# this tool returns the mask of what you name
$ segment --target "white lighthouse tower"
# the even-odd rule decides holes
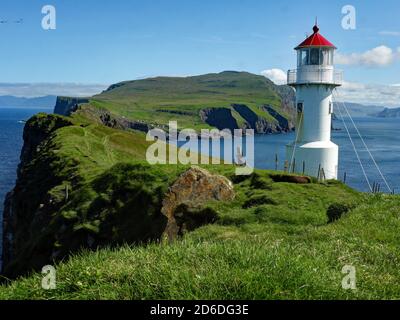
[[[333,107],[332,98],[332,91],[342,84],[342,72],[334,70],[333,61],[334,51],[336,47],[319,33],[319,29],[316,24],[313,29],[313,34],[295,48],[297,52],[297,70],[288,70],[288,84],[296,89],[297,122],[296,129],[296,140],[287,146],[287,159],[290,165],[290,170],[316,177],[323,176],[327,179],[337,179],[338,173],[338,146],[331,141],[331,132]]]

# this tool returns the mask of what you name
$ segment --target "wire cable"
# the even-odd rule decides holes
[[[354,127],[364,146],[371,158],[381,177],[389,191],[389,193],[392,193],[392,189],[387,181],[375,159],[364,140],[353,119],[349,112],[345,102],[341,101],[343,102],[341,102],[344,107],[344,108]],[[335,89],[337,95],[339,99],[339,96],[337,90]]]
[[[361,167],[362,171],[367,183],[369,188],[371,192],[373,191],[372,187],[367,175],[364,167],[361,160],[356,147],[350,133],[339,106],[338,104],[338,110],[346,131],[347,133],[354,150],[359,163]],[[333,96],[336,101],[334,93]]]

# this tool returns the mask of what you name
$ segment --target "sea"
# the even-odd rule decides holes
[[[381,187],[381,191],[385,192],[389,191],[379,171],[380,170],[392,190],[399,194],[400,188],[400,119],[388,118],[361,117],[353,119],[379,169],[378,170],[352,124],[349,119],[345,120],[369,180],[370,185],[377,182]],[[24,122],[37,112],[53,112],[47,108],[0,108],[0,240],[2,230],[1,225],[4,199],[7,193],[13,188],[16,178],[16,171],[23,142],[22,138]],[[346,184],[360,191],[368,192],[369,188],[347,133],[341,121],[334,121],[333,140],[340,148],[339,180],[343,180],[346,172]],[[283,170],[283,160],[285,156],[285,145],[295,139],[295,133],[291,133],[255,136],[255,167],[262,169],[275,169],[276,163],[276,154],[278,157],[279,169]]]
[[[343,181],[346,174],[346,184],[357,190],[365,192],[370,191],[370,186],[376,184],[380,186],[380,191],[385,192],[394,191],[396,193],[400,193],[400,119],[392,118],[358,117],[353,119],[355,127],[349,118],[345,118],[345,122],[362,164],[369,182],[366,179],[342,120],[333,121],[332,141],[339,146],[339,179]],[[295,139],[295,133],[287,133],[289,134],[263,135],[255,136],[255,167],[263,169],[275,169],[275,155],[278,154],[278,160],[285,158],[285,150],[284,146]],[[282,161],[279,161],[281,170],[283,169]],[[385,179],[389,187],[386,186]]]
[[[391,118],[359,117],[353,119],[353,123],[348,117],[343,120],[333,121],[332,141],[339,146],[339,162],[338,179],[344,182],[351,187],[360,191],[369,192],[375,185],[382,192],[389,193],[393,192],[400,193],[400,119]],[[254,166],[259,169],[284,170],[286,154],[285,146],[295,140],[295,132],[268,135],[254,135]],[[195,146],[201,153],[200,142],[187,141],[179,141],[177,146],[188,149]],[[222,138],[218,154],[207,154],[213,157],[224,158],[224,142]],[[208,150],[212,151],[211,142]],[[243,148],[245,151],[245,144],[243,140]],[[351,139],[355,145],[354,149]],[[349,134],[347,132],[346,127],[348,128]],[[276,160],[278,158],[278,167]]]

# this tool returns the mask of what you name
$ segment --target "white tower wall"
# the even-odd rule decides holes
[[[333,105],[332,102],[332,91],[335,87],[327,84],[307,84],[305,85],[296,86],[296,102],[303,104],[303,112],[298,114],[296,134],[297,140],[287,146],[287,158],[290,164],[290,170],[295,172],[302,173],[315,177],[324,175],[325,179],[337,179],[338,175],[338,162],[339,150],[338,146],[331,141],[331,129]]]
[[[332,87],[325,85],[304,85],[296,88],[296,99],[298,103],[303,103],[303,115],[300,121],[301,130],[302,135],[301,139],[305,142],[318,141],[330,141],[331,137],[331,125],[332,113],[331,115],[332,107],[331,108],[332,100]]]

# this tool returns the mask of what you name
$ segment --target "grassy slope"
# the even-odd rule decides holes
[[[282,114],[288,116],[281,109],[281,99],[277,93],[277,87],[269,80],[264,77],[242,72],[224,72],[219,74],[210,74],[199,76],[183,78],[162,77],[126,82],[115,85],[112,89],[93,97],[91,104],[97,107],[109,110],[115,114],[136,120],[142,120],[152,124],[167,124],[170,119],[177,120],[180,127],[190,127],[196,129],[209,127],[200,119],[199,110],[210,107],[225,107],[231,109],[231,103],[247,105],[258,116],[273,123],[277,120],[259,108],[265,104],[269,104]],[[234,111],[234,116],[240,125],[246,121]],[[166,112],[160,112],[160,110],[184,113],[180,114]]]
[[[362,195],[338,183],[300,185],[272,182],[269,171],[261,171],[242,181],[236,180],[231,167],[221,166],[208,166],[208,170],[226,175],[235,181],[236,200],[231,203],[213,203],[207,204],[219,213],[218,223],[200,228],[171,245],[150,244],[146,246],[124,246],[90,252],[85,251],[57,266],[57,289],[51,292],[40,289],[41,275],[37,273],[0,287],[0,299],[89,299],[212,298],[261,299],[338,298],[400,298],[399,244],[400,238],[399,196],[374,196]],[[141,134],[119,131],[92,124],[83,127],[78,125],[60,129],[55,133],[51,151],[60,156],[53,166],[67,180],[72,171],[81,178],[71,191],[70,199],[54,217],[72,220],[74,233],[80,228],[98,234],[104,218],[100,209],[109,210],[108,214],[126,214],[117,232],[125,238],[135,231],[137,207],[143,207],[153,211],[168,185],[184,170],[185,166],[147,166],[143,160],[146,145]],[[358,202],[358,207],[336,223],[327,224],[326,209],[332,202]],[[357,291],[341,290],[341,269],[346,263],[357,267]],[[120,194],[129,195],[130,204],[125,208]],[[53,193],[63,196],[60,188],[54,188]],[[65,245],[75,236],[73,232]],[[258,202],[262,198],[265,205]],[[144,198],[146,203],[139,202]]]

